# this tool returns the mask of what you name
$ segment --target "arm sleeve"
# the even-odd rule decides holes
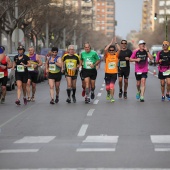
[[[160,51],[159,51],[156,56],[156,61],[159,62],[160,58]]]
[[[133,52],[130,58],[135,59],[136,57],[137,50],[133,51]]]

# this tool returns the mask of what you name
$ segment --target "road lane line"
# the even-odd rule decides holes
[[[118,143],[118,140],[119,136],[87,136],[85,140],[84,139],[83,143],[87,142],[94,143]]]
[[[53,140],[56,136],[26,136],[21,139],[14,142],[15,143],[48,143]]]
[[[105,85],[106,84],[102,84],[103,88]]]
[[[158,152],[169,152],[170,150],[170,148],[155,148],[155,151]]]
[[[102,94],[103,93],[98,93],[97,97],[98,96],[99,98]]]
[[[90,109],[87,114],[87,116],[92,116],[92,115],[95,110],[96,109]]]
[[[84,136],[88,127],[88,124],[83,124],[85,125],[81,125],[83,126],[81,127],[79,132],[77,136]]]
[[[116,149],[114,148],[79,148],[75,151],[80,152],[115,152]]]
[[[105,89],[103,88],[100,89],[101,91]]]
[[[0,153],[26,153],[33,152],[37,152],[40,150],[38,149],[15,149],[11,150],[1,150]]]
[[[92,103],[94,104],[98,104],[99,100],[96,100]]]
[[[169,143],[170,145],[170,135],[152,135],[150,136],[151,138],[152,143],[156,143],[154,144],[159,143],[163,143],[161,144],[165,143]]]

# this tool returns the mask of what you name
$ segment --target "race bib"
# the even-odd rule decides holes
[[[0,78],[3,78],[4,76],[4,72],[0,72]]]
[[[115,69],[116,65],[116,63],[114,62],[109,62],[108,67],[110,69]]]
[[[141,72],[137,72],[137,75],[141,75],[143,73]]]
[[[170,70],[165,71],[167,72],[163,72],[163,76],[167,76],[170,75]]]
[[[34,71],[34,67],[33,66],[35,65],[31,64],[31,67],[28,67],[28,71]]]
[[[94,62],[87,61],[86,63],[86,67],[87,69],[91,69],[90,65],[94,64],[92,63]]]
[[[67,68],[70,69],[74,69],[75,67],[74,68],[74,63],[73,62],[69,62],[67,65]]]
[[[126,61],[120,61],[120,67],[126,67]]]
[[[25,70],[23,65],[17,65],[17,71],[20,72],[24,72]]]
[[[56,65],[54,64],[49,64],[49,70],[52,71],[56,71]]]

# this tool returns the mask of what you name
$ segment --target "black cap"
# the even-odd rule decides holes
[[[52,47],[51,51],[57,51],[58,53],[58,47]]]
[[[24,46],[20,45],[21,46],[18,46],[17,50],[24,50],[25,52],[25,50]]]

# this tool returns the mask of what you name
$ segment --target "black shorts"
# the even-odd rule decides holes
[[[36,72],[28,72],[28,79],[30,79],[33,83],[37,83],[38,73]]]
[[[8,77],[9,76],[5,76],[2,78],[0,78],[0,83],[2,86],[6,86],[7,85]]]
[[[146,80],[147,76],[147,72],[141,73],[143,74],[137,74],[135,71],[135,76],[137,81],[142,80],[140,79],[145,78]]]
[[[84,78],[84,79],[89,77],[91,80],[96,80],[97,74],[97,70],[95,69],[83,69],[83,71],[82,75]]]
[[[118,71],[118,77],[124,77],[124,79],[128,79],[129,77],[130,72],[130,68],[120,68],[119,66]]]
[[[21,73],[15,72],[15,77],[16,81],[19,80],[23,83],[27,83],[28,79],[28,72]]]
[[[163,76],[165,75],[162,74],[164,73],[159,71],[158,75],[158,79],[163,80],[167,79],[165,78],[170,78],[170,75]]]
[[[50,73],[49,71],[48,78],[49,79],[54,79],[56,83],[57,82],[60,82],[62,77],[62,73],[61,72],[57,73]]]
[[[104,77],[105,81],[106,84],[114,83],[114,85],[117,79],[117,73],[112,74],[108,73],[105,73],[105,79]]]
[[[71,77],[72,80],[76,80],[77,78],[77,76],[70,76],[66,75],[65,77]]]

